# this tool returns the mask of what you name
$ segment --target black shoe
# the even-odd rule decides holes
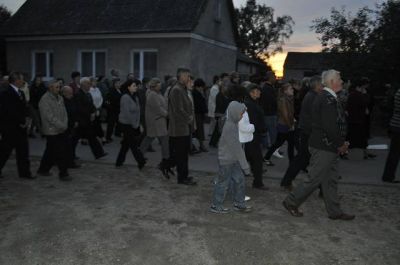
[[[264,161],[267,166],[275,166],[275,164],[271,162],[272,161],[264,158]]]
[[[269,188],[263,185],[259,186],[254,185],[252,186],[255,190],[256,189],[264,191],[268,191],[269,189]]]
[[[202,146],[202,148],[201,146],[199,150],[201,151],[199,152],[209,152],[207,148],[206,150],[206,148]]]
[[[142,170],[144,167],[146,163],[146,161],[140,163],[138,163],[138,166],[139,170]]]
[[[24,176],[20,176],[21,179],[27,179],[31,180],[36,179],[36,176],[31,175],[28,175]]]
[[[384,179],[381,181],[389,183],[396,184],[400,183],[400,181],[396,180],[386,180]]]
[[[329,219],[335,220],[339,220],[348,221],[353,220],[355,217],[355,215],[351,215],[343,213],[337,216],[329,216]]]
[[[187,178],[189,179],[186,179],[182,181],[178,181],[178,184],[186,185],[191,186],[197,185],[197,182],[193,181],[193,179],[191,178]]]
[[[81,168],[81,165],[76,163],[74,163],[69,166],[67,167],[71,169],[76,169]]]
[[[52,173],[50,172],[43,172],[39,171],[38,170],[37,175],[43,177],[48,177],[52,176]]]
[[[112,143],[113,141],[113,139],[106,139],[105,144]]]
[[[297,207],[290,205],[285,201],[283,201],[282,204],[284,207],[292,216],[297,217],[302,217],[303,215],[304,214],[300,211],[299,211]]]
[[[72,179],[69,175],[68,173],[62,173],[64,174],[60,174],[59,177],[60,181],[71,181]]]
[[[108,155],[108,153],[104,152],[104,153],[97,157],[95,158],[98,159],[102,158]]]
[[[147,152],[155,152],[155,151],[151,145],[147,148]]]

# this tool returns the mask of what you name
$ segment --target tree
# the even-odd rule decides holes
[[[361,8],[354,17],[350,13],[346,13],[344,6],[340,11],[334,8],[331,9],[331,14],[330,19],[324,18],[318,18],[312,21],[313,25],[310,28],[320,35],[319,39],[325,51],[336,52],[364,52],[368,51],[368,38],[373,29],[373,19],[372,17],[373,11],[367,7]]]
[[[0,4],[0,28],[11,16],[11,11],[6,7],[2,4]]]
[[[0,35],[0,72],[2,72],[6,71],[6,50],[5,52],[6,47],[4,38]],[[0,8],[0,30],[5,23],[11,16],[11,12],[3,5],[1,3]]]
[[[285,41],[289,39],[293,32],[292,27],[294,24],[292,17],[285,15],[274,19],[274,9],[265,5],[257,4],[255,0],[247,0],[246,5],[236,10],[236,15],[237,19],[239,40],[238,41],[238,45],[241,52],[253,58],[260,58],[260,56],[268,56],[277,52],[282,51],[282,46],[284,45]]]

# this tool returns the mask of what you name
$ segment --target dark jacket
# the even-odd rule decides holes
[[[299,119],[299,128],[301,129],[302,133],[309,135],[311,134],[312,126],[312,121],[313,103],[315,99],[318,94],[314,90],[310,90],[306,95],[303,100]]]
[[[270,84],[268,83],[264,83],[266,84],[262,87],[260,100],[260,104],[263,109],[265,117],[266,116],[273,116],[277,115],[277,92],[275,88]]]
[[[393,115],[390,122],[390,129],[391,131],[396,133],[400,133],[400,89],[398,89],[395,95],[394,102]]]
[[[231,100],[223,94],[224,93],[219,92],[216,97],[216,103],[215,114],[219,114],[221,115],[225,114],[226,111],[228,107]]]
[[[358,124],[365,124],[367,121],[367,114],[366,112],[368,108],[369,99],[368,95],[362,93],[358,91],[354,91],[349,94],[347,102],[346,110],[348,114],[348,121],[349,123]]]
[[[26,102],[24,93],[19,89],[19,93],[15,91],[13,87],[9,86],[6,90],[1,93],[0,98],[0,118],[1,128],[3,133],[7,133],[24,130],[20,127],[26,125],[26,119],[28,116],[28,110]]]
[[[341,129],[338,122],[339,115],[343,117],[344,115],[344,112],[340,105],[337,100],[333,99],[329,92],[324,90],[318,95],[317,95],[313,103],[312,114],[312,129],[309,141],[309,146],[318,149],[322,150],[336,153],[338,148],[344,144],[345,140],[345,133],[341,132]],[[343,112],[343,113],[339,113],[339,111]]]
[[[251,124],[253,124],[255,128],[254,137],[253,141],[258,140],[260,140],[263,134],[266,133],[266,128],[264,120],[264,114],[262,109],[261,106],[259,106],[258,102],[249,97],[245,101],[245,105],[246,105],[249,118]]]
[[[38,105],[42,97],[47,91],[46,87],[42,84],[41,83],[38,87],[34,84],[32,84],[29,89],[30,99],[29,103],[32,106],[36,109],[38,109]]]
[[[64,104],[67,112],[68,118],[68,129],[71,130],[73,129],[76,122],[78,122],[78,118],[79,116],[78,111],[78,107],[77,107],[75,98],[70,99],[64,98]]]
[[[188,136],[191,134],[191,130],[194,126],[194,117],[192,101],[189,97],[187,88],[181,83],[177,82],[171,90],[169,94],[168,112],[169,120],[169,129],[168,127],[169,136],[173,137]]]
[[[120,101],[122,96],[122,92],[114,88],[111,88],[108,95],[107,96],[106,105],[107,111],[114,114],[114,115],[119,114],[120,110]]]
[[[91,115],[96,112],[96,110],[93,104],[93,101],[91,97],[90,93],[85,93],[81,88],[75,96],[76,103],[77,107],[78,121],[80,127],[86,127],[90,126],[92,122],[91,119]]]
[[[192,92],[194,105],[195,113],[196,114],[204,114],[208,113],[208,109],[206,99],[201,92],[195,89],[194,88]]]

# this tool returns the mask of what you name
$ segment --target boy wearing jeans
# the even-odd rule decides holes
[[[219,173],[214,182],[215,183],[212,204],[209,210],[214,213],[226,213],[230,210],[222,206],[228,189],[232,187],[233,207],[234,210],[245,212],[249,212],[252,208],[245,205],[245,185],[244,174],[249,175],[250,171],[242,145],[239,140],[239,134],[238,123],[241,120],[246,109],[245,105],[236,101],[234,101],[229,104],[227,111],[227,116],[220,140],[218,149]]]

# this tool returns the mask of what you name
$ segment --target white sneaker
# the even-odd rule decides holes
[[[281,155],[277,149],[273,154],[273,156],[274,156],[281,159],[285,157]]]
[[[250,201],[251,199],[251,197],[247,196],[245,196],[245,201]]]

